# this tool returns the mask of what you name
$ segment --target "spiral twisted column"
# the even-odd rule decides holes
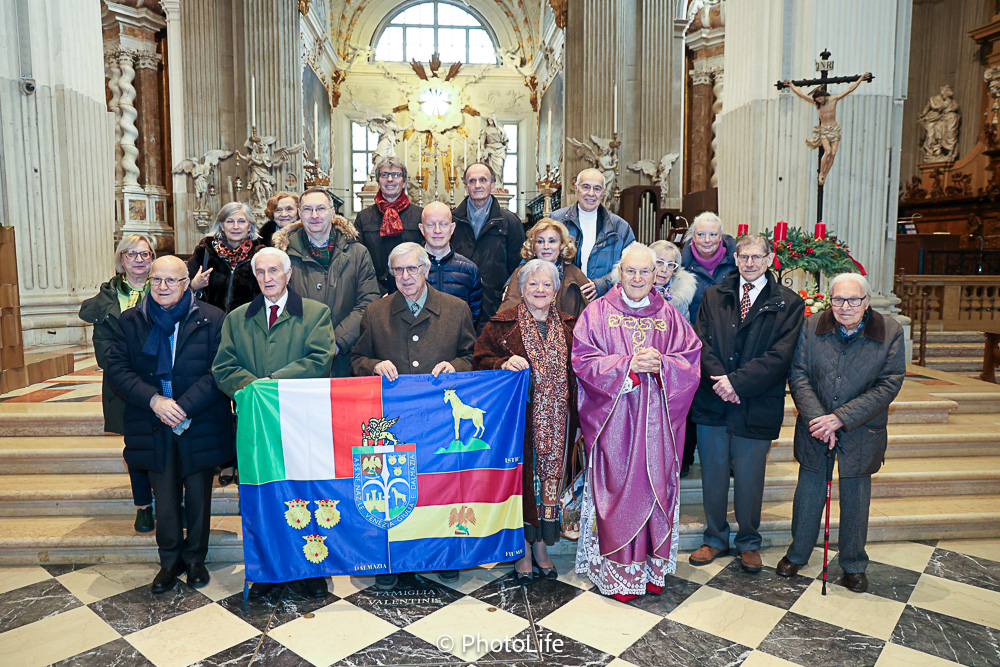
[[[127,49],[119,49],[117,55],[120,71],[119,86],[120,90],[119,107],[121,113],[119,124],[121,135],[120,142],[122,153],[121,165],[123,173],[123,186],[138,186],[139,168],[136,161],[139,153],[135,143],[138,136],[138,130],[135,124],[138,114],[134,104],[136,97],[136,90],[133,84],[135,77],[135,69],[133,63],[136,53]]]

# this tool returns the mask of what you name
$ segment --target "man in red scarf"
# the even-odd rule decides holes
[[[406,192],[408,172],[405,166],[397,157],[388,157],[380,161],[375,168],[379,190],[374,203],[357,214],[355,224],[361,235],[361,241],[368,250],[375,268],[381,294],[385,295],[396,291],[396,286],[388,267],[388,255],[399,244],[405,242],[424,243],[419,226],[421,220],[422,208],[412,203]]]

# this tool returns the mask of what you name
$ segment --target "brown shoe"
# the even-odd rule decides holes
[[[696,566],[701,566],[706,565],[714,561],[719,555],[723,554],[723,550],[716,549],[707,545],[703,545],[689,556],[689,564]]]
[[[761,571],[762,567],[762,562],[758,550],[750,550],[740,552],[740,560],[742,569],[746,572],[751,573],[757,573]]]
[[[868,585],[866,574],[862,572],[863,573],[844,573],[842,581],[844,586],[853,592],[860,593],[866,592]]]
[[[791,577],[797,574],[800,566],[798,564],[791,562],[787,557],[783,557],[778,563],[776,567],[776,573],[781,576],[786,577]]]

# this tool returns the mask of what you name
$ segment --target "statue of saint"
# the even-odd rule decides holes
[[[806,144],[811,148],[822,147],[824,151],[818,181],[820,185],[824,184],[834,161],[842,135],[841,127],[836,121],[836,106],[839,101],[856,90],[861,83],[873,79],[870,72],[863,75],[853,82],[844,92],[832,97],[823,85],[813,90],[810,94],[806,94],[789,80],[783,81],[784,86],[788,87],[801,99],[815,106],[818,110],[820,125],[814,126],[812,137],[806,140]]]
[[[946,85],[940,89],[940,94],[932,96],[918,118],[918,122],[922,125],[926,133],[922,146],[922,162],[933,162],[950,160],[954,159],[958,138],[959,127],[961,118],[958,104],[953,95],[951,87]]]
[[[503,183],[503,168],[507,152],[508,139],[505,133],[494,116],[484,118],[485,124],[481,132],[479,150],[479,160],[490,167],[498,183]]]
[[[254,137],[248,138],[244,146],[250,149],[248,156],[236,151],[239,158],[248,162],[249,171],[248,184],[254,194],[252,206],[255,210],[263,210],[274,191],[276,183],[276,177],[270,172],[284,164],[288,163],[294,154],[304,150],[305,146],[304,142],[289,147],[273,148],[277,140],[275,136],[267,136],[262,138]]]

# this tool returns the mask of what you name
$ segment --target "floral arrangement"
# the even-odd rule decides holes
[[[784,275],[797,269],[813,274],[815,283],[819,284],[819,276],[832,277],[841,273],[851,272],[866,275],[863,267],[851,256],[847,245],[832,235],[818,238],[798,228],[788,228],[786,239],[774,242],[776,258],[774,267],[780,279]],[[771,242],[772,236],[769,230],[762,234]]]
[[[806,317],[830,308],[830,303],[827,296],[817,291],[810,292],[808,289],[799,289],[798,294],[805,300],[805,309],[804,314]],[[813,286],[814,290],[819,288]]]

